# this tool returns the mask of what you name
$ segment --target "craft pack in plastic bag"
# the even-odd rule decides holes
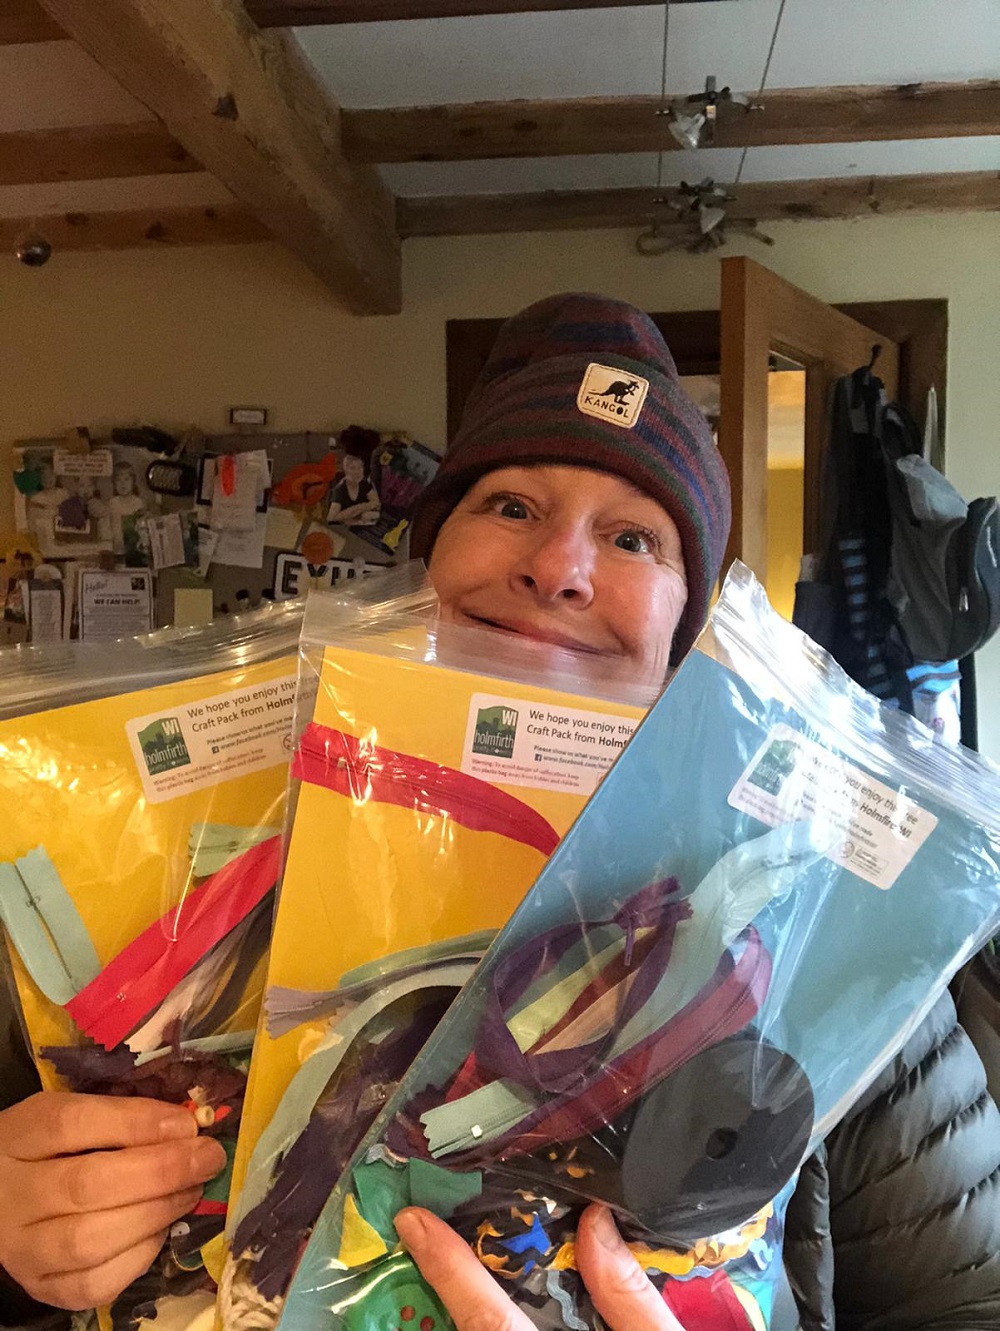
[[[0,912],[26,1032],[44,1087],[100,1094],[148,1096],[189,1105],[202,1131],[218,1137],[232,1160],[263,983],[275,885],[280,871],[282,824],[295,699],[296,648],[303,604],[289,602],[222,622],[108,644],[78,643],[17,649],[0,664],[0,802],[17,813],[0,825]],[[224,1226],[229,1170],[209,1184],[194,1214],[175,1225],[154,1268],[124,1291],[106,1317],[117,1327],[128,1326],[160,1296],[211,1286],[211,1251]]]
[[[531,648],[472,627],[442,631],[436,621],[437,601],[421,566],[408,566],[371,584],[369,603],[346,614],[324,594],[309,597],[302,634],[299,687],[315,702],[310,723],[298,737],[292,771],[297,783],[295,811],[270,956],[265,1023],[257,1036],[237,1156],[233,1200],[227,1231],[233,1249],[220,1290],[220,1315],[226,1328],[273,1323],[311,1224],[356,1146],[499,927],[504,924],[644,713],[640,704],[590,697],[576,674],[554,672],[544,688],[527,680],[537,673]]]
[[[801,1163],[902,1045],[952,975],[1000,923],[1000,774],[968,751],[938,745],[930,731],[865,694],[819,649],[772,610],[751,574],[737,565],[704,633],[441,1022],[362,1144],[320,1216],[291,1286],[280,1325],[299,1331],[371,1331],[412,1319],[445,1331],[448,1316],[398,1243],[392,1216],[411,1201],[429,1206],[457,1227],[536,1326],[577,1328],[601,1325],[574,1270],[573,1237],[581,1205],[593,1199],[609,1204],[639,1259],[680,1319],[697,1277],[716,1280],[720,1319],[727,1299],[737,1299],[755,1326],[767,1325],[782,1211]]]

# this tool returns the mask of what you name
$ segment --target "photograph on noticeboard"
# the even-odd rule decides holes
[[[151,563],[145,531],[145,516],[158,512],[156,502],[145,483],[145,469],[150,457],[146,450],[116,445],[95,447],[85,452],[73,452],[56,443],[41,442],[14,449],[14,484],[15,522],[18,532],[32,536],[43,559],[86,559],[108,554],[127,566],[144,567]]]

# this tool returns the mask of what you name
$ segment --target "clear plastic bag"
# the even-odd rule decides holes
[[[16,649],[0,657],[0,801],[18,813],[0,828],[0,913],[26,1034],[45,1087],[101,1094],[150,1096],[188,1105],[203,1131],[215,1136],[233,1154],[265,970],[274,889],[281,865],[283,819],[295,695],[295,654],[303,604],[288,602],[197,629],[169,630],[112,644],[74,643]],[[127,1288],[106,1317],[115,1327],[126,1327],[161,1295],[214,1287],[205,1264],[224,1224],[229,1170],[210,1183],[195,1213],[176,1225],[151,1272]]]
[[[291,1286],[280,1326],[368,1331],[428,1316],[441,1331],[449,1319],[400,1246],[391,1219],[400,1207],[417,1200],[452,1221],[538,1327],[601,1325],[574,1270],[573,1237],[580,1206],[594,1199],[611,1205],[637,1257],[683,1321],[681,1291],[687,1276],[715,1279],[719,1298],[737,1295],[756,1326],[768,1319],[783,1209],[801,1163],[905,1042],[955,972],[1000,922],[1000,772],[974,754],[937,745],[930,731],[865,694],[815,645],[775,614],[748,571],[737,565],[701,638],[442,1021],[362,1143],[320,1216]]]
[[[232,1210],[227,1230],[233,1249],[220,1290],[220,1314],[225,1327],[273,1323],[303,1243],[323,1202],[357,1144],[498,929],[504,924],[642,715],[642,705],[586,696],[566,653],[566,671],[537,686],[532,650],[479,629],[439,629],[436,598],[419,564],[383,576],[349,612],[321,593],[309,598],[302,634],[299,690],[315,707],[299,736],[292,770],[299,786],[271,951],[264,1027],[258,1034],[238,1151]]]

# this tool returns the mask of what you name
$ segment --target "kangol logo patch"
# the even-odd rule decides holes
[[[577,398],[578,408],[585,413],[627,429],[632,428],[637,421],[649,387],[648,380],[613,367],[592,363],[587,368]]]

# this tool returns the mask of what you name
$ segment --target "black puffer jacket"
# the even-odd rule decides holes
[[[957,1021],[953,1001],[947,992],[901,1051],[804,1168],[788,1212],[784,1263],[798,1303],[803,1331],[999,1331],[1000,1325],[1000,1113],[988,1092],[982,1061]]]

